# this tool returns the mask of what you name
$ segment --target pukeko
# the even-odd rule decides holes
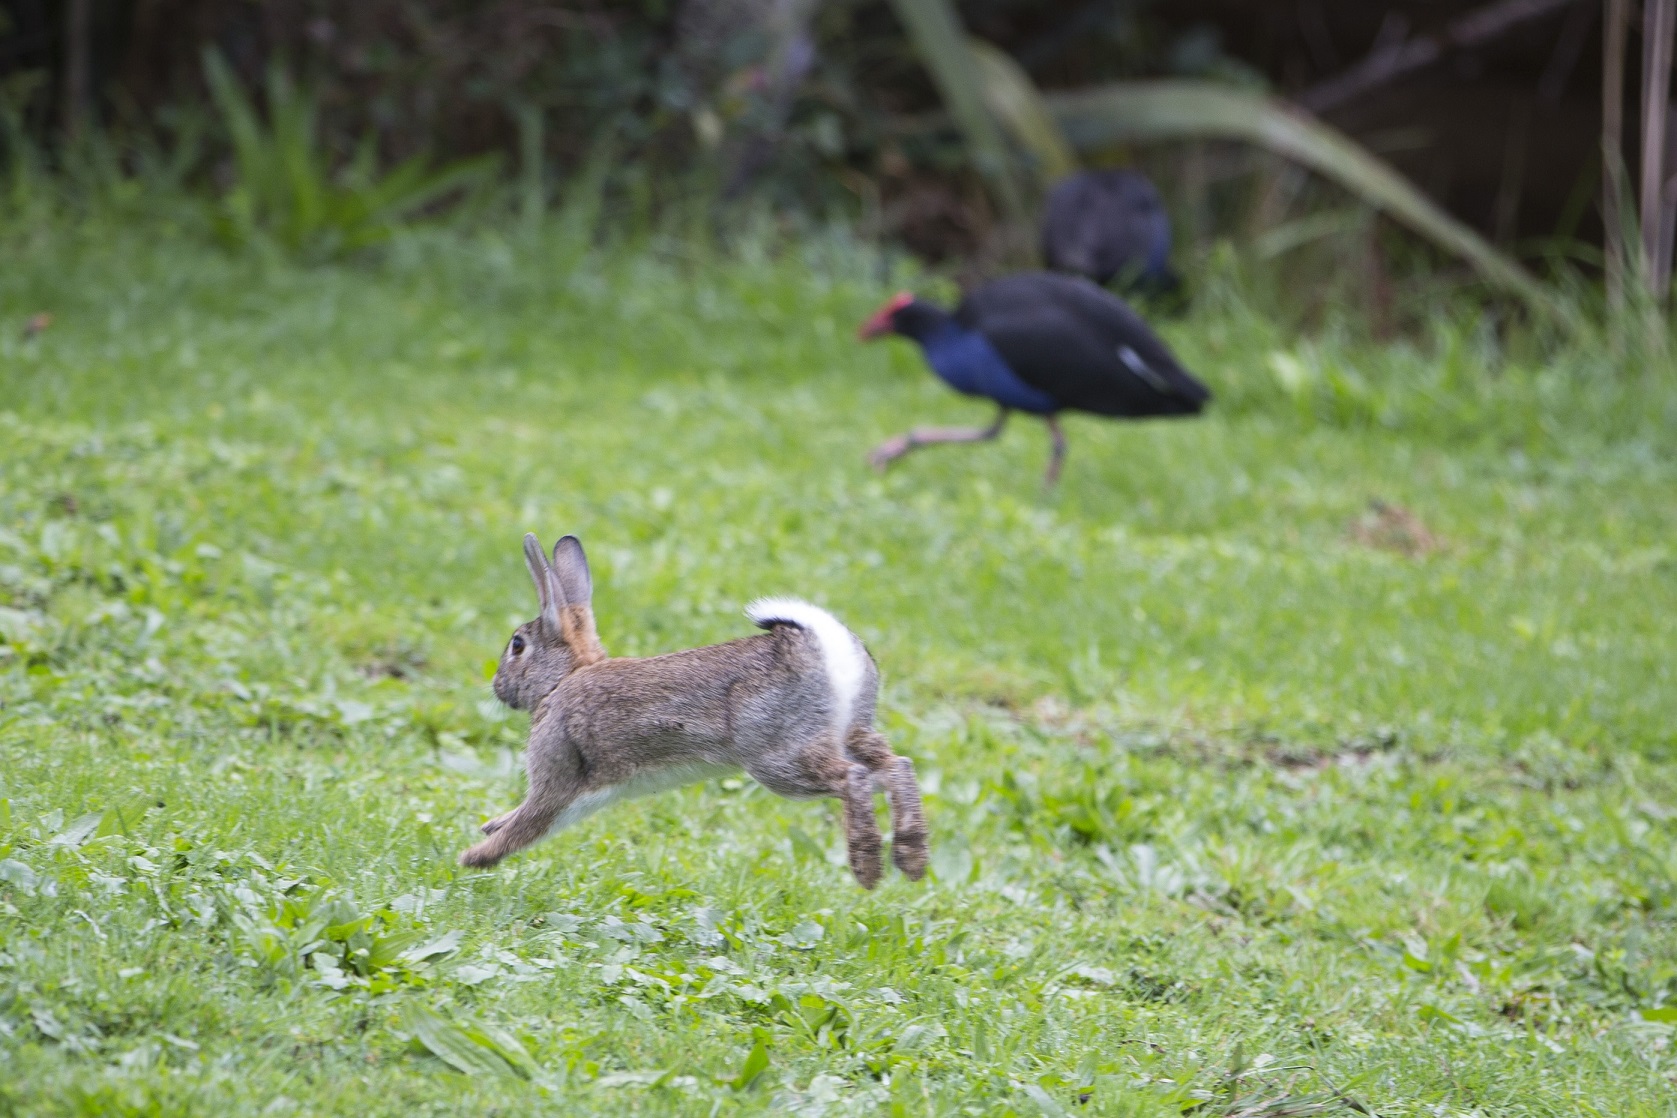
[[[959,393],[992,399],[1001,407],[993,424],[983,428],[917,428],[882,443],[869,458],[880,469],[917,447],[937,443],[983,441],[998,436],[1011,410],[1043,416],[1051,432],[1054,448],[1045,479],[1050,486],[1058,479],[1067,445],[1056,415],[1066,409],[1119,418],[1191,415],[1203,410],[1211,392],[1180,365],[1165,344],[1122,300],[1085,279],[1031,271],[996,279],[968,293],[953,313],[904,291],[890,300],[858,329],[861,340],[894,333],[916,340],[933,371]]]
[[[1084,276],[1103,286],[1119,278],[1125,290],[1156,295],[1173,293],[1180,282],[1169,266],[1171,227],[1160,194],[1152,182],[1141,173],[1123,170],[1081,171],[1061,180],[1048,195],[1042,233],[1042,255],[1050,270]]]

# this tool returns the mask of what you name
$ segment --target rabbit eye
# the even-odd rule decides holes
[[[515,635],[511,641],[511,650],[514,656],[519,655],[524,651],[526,643],[522,636]]]

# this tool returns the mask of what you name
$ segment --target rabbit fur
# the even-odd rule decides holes
[[[842,801],[851,870],[862,887],[872,888],[881,877],[881,838],[874,814],[874,791],[886,792],[892,821],[892,860],[911,880],[922,877],[927,863],[927,828],[912,762],[896,755],[873,726],[879,679],[876,667],[858,638],[826,611],[796,599],[762,599],[748,607],[748,616],[767,632],[727,643],[647,658],[609,658],[599,642],[591,609],[591,577],[581,543],[572,535],[555,543],[551,564],[533,533],[524,539],[524,554],[541,605],[538,617],[518,627],[504,650],[492,684],[498,699],[533,715],[525,758],[529,789],[522,805],[482,826],[487,838],[459,855],[464,866],[488,866],[616,801],[742,769],[771,791],[788,798],[836,797]]]

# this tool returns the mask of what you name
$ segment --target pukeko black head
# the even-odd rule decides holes
[[[1081,171],[1061,180],[1050,193],[1046,203],[1042,234],[1042,252],[1046,266],[1051,270],[1084,276],[1103,286],[1118,278],[1124,290],[1160,296],[1175,291],[1180,281],[1170,268],[1171,232],[1170,221],[1157,188],[1139,172],[1123,170]]]
[[[1062,410],[1078,410],[1116,418],[1194,415],[1210,400],[1210,391],[1179,364],[1166,345],[1122,300],[1085,279],[1035,271],[999,278],[968,293],[953,313],[905,292],[896,295],[862,325],[858,336],[865,340],[893,332],[916,341],[935,374],[961,393],[991,399],[1001,407],[995,422],[984,428],[916,428],[875,448],[869,459],[879,469],[917,447],[934,443],[979,441],[997,437],[1012,409],[1040,415],[1047,421],[1054,443],[1046,481],[1057,481],[1065,453],[1065,439],[1056,416]]]

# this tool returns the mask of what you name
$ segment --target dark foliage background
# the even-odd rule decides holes
[[[370,131],[387,161],[424,151],[439,158],[499,151],[516,167],[522,145],[538,144],[547,181],[559,181],[582,164],[591,145],[608,139],[624,195],[650,207],[693,185],[688,170],[740,178],[740,135],[768,135],[768,157],[747,168],[752,188],[815,210],[850,206],[930,256],[961,250],[990,219],[953,137],[913,126],[937,106],[934,92],[886,0],[827,0],[814,4],[809,29],[814,56],[782,121],[763,117],[764,72],[774,47],[763,29],[789,0],[364,0],[355,4],[283,0],[0,0],[0,106],[50,151],[87,123],[114,135],[161,134],[172,142],[206,136],[199,174],[214,175],[213,118],[206,105],[201,57],[206,46],[217,47],[254,89],[268,63],[279,59],[321,95],[326,139],[343,158]],[[1398,165],[1455,214],[1505,244],[1555,236],[1597,238],[1600,4],[1580,1],[1531,21],[1480,49],[1447,52],[1440,62],[1333,109],[1328,118]],[[958,6],[970,30],[1010,51],[1049,90],[1120,77],[1207,74],[1299,96],[1396,36],[1440,29],[1484,0],[1174,0],[968,0]],[[77,27],[85,27],[83,63],[76,60]]]

